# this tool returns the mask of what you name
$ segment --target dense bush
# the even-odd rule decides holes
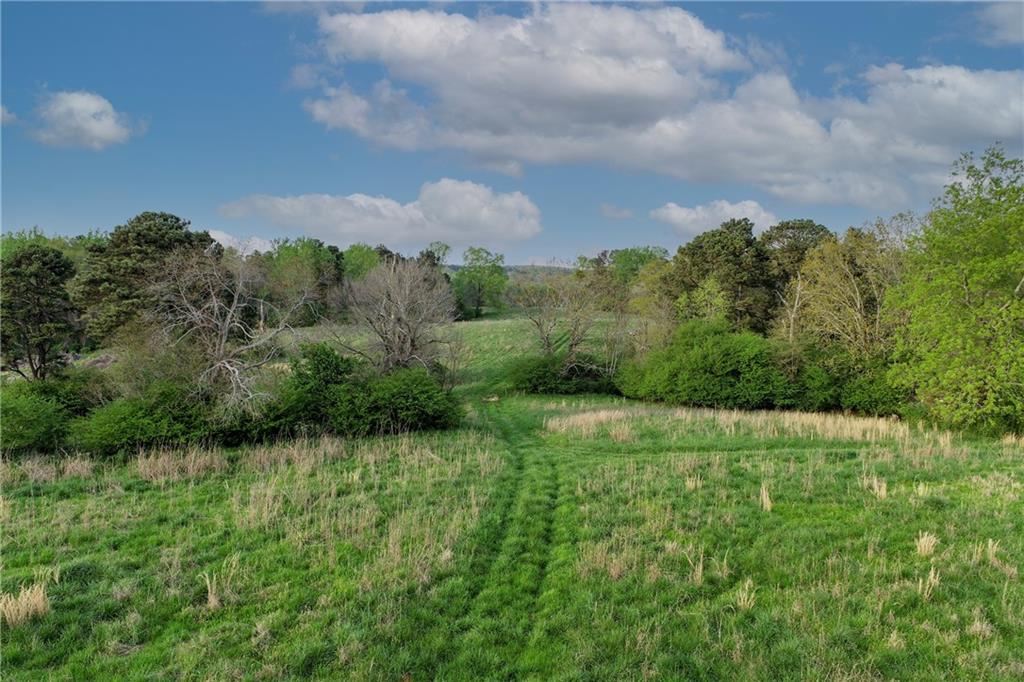
[[[882,416],[901,414],[910,401],[907,392],[894,386],[888,375],[888,368],[881,362],[860,368],[849,376],[842,387],[840,406],[845,410],[863,414]]]
[[[831,411],[839,408],[841,404],[841,396],[843,387],[841,379],[836,374],[820,364],[812,363],[802,367],[796,379],[791,406],[797,409],[805,411]]]
[[[598,359],[588,355],[577,354],[572,362],[564,355],[547,355],[523,357],[512,362],[508,369],[508,375],[514,389],[530,393],[549,394],[610,393],[618,392],[611,378],[607,375]]]
[[[619,385],[625,395],[686,405],[750,409],[775,407],[790,391],[786,378],[777,366],[772,342],[750,332],[734,333],[725,322],[696,320],[680,325],[671,342],[666,348],[651,353],[645,360],[626,369],[620,378]]]
[[[101,455],[113,455],[148,446],[176,445],[203,440],[206,436],[206,403],[176,386],[162,382],[153,385],[142,396],[115,400],[71,423],[70,444],[84,451]]]
[[[443,429],[457,426],[462,417],[461,407],[453,394],[442,387],[435,377],[423,368],[398,369],[388,375],[371,377],[338,385],[333,390],[334,399],[328,409],[330,427],[336,434],[357,436],[393,433],[417,430]]]
[[[833,348],[806,350],[802,365],[794,383],[794,399],[790,406],[807,411],[820,411],[841,410],[861,414],[879,416],[901,414],[909,407],[910,397],[907,392],[898,388],[889,380],[888,365],[884,360],[856,358],[839,349]]]
[[[56,402],[72,416],[83,416],[89,411],[113,399],[117,395],[108,376],[98,369],[81,367],[66,367],[58,374],[39,380],[20,382],[13,384],[6,389],[13,392],[26,394]]]
[[[302,348],[300,357],[293,362],[291,375],[280,388],[276,397],[251,424],[250,433],[259,440],[293,435],[304,432],[333,432],[340,435],[357,436],[417,430],[446,428],[457,425],[461,418],[461,409],[455,397],[443,388],[435,376],[423,368],[399,369],[381,377],[367,364],[342,356],[327,344],[311,344]]]
[[[327,344],[319,343],[302,345],[300,355],[291,362],[291,375],[278,387],[276,397],[265,405],[259,417],[246,425],[257,440],[294,435],[303,432],[317,432],[325,430],[327,423],[327,408],[333,400],[333,389],[365,371],[355,360],[342,356]]]
[[[67,411],[56,401],[51,398],[42,397],[19,388],[35,382],[20,382],[6,387],[0,392],[0,443],[5,453],[47,452],[55,449],[63,443],[66,433],[68,418]]]

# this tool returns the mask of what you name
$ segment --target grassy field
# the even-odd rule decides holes
[[[1024,476],[1022,443],[971,440],[887,421],[837,416],[674,409],[609,398],[512,396],[502,378],[502,365],[531,346],[525,321],[496,319],[458,325],[471,352],[461,393],[467,405],[467,426],[458,432],[348,442],[325,440],[235,451],[155,452],[115,466],[77,459],[4,464],[2,512],[4,617],[25,621],[3,630],[3,679],[488,679],[1019,679],[1024,677]]]

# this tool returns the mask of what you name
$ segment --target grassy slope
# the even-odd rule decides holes
[[[48,481],[47,468],[5,467],[3,589],[46,581],[51,613],[3,633],[4,679],[351,677],[361,679],[619,678],[1012,679],[1024,675],[1024,590],[1016,568],[1024,557],[1022,453],[1007,444],[964,442],[852,420],[784,421],[778,416],[671,410],[606,398],[538,398],[507,395],[500,367],[530,345],[525,322],[489,319],[460,325],[472,352],[463,393],[470,413],[466,430],[346,444],[332,441],[240,452],[179,454]],[[919,554],[915,541],[923,531],[939,538],[931,556]],[[218,603],[211,607],[205,576],[213,580]],[[762,485],[774,503],[770,512],[759,501]],[[37,572],[59,566],[58,581]],[[930,570],[939,578],[927,594]]]

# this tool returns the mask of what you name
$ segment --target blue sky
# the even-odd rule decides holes
[[[999,141],[1019,156],[1024,135],[1024,5],[900,3],[721,3],[586,5],[457,4],[273,5],[250,3],[3,3],[2,8],[2,229],[37,226],[52,234],[111,228],[142,210],[165,210],[190,219],[194,226],[241,238],[311,235],[343,246],[354,241],[383,242],[410,252],[434,239],[498,248],[513,263],[540,262],[636,244],[676,246],[727,217],[748,215],[763,229],[775,219],[810,216],[836,230],[903,209],[924,210],[959,152]]]

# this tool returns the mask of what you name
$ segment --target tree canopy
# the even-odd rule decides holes
[[[480,317],[484,306],[499,306],[508,281],[508,275],[504,267],[504,255],[493,253],[483,247],[469,247],[463,254],[463,266],[458,269],[452,280],[460,311],[464,317]]]
[[[936,417],[956,425],[994,430],[1024,430],[1024,161],[1007,158],[999,148],[991,148],[978,160],[968,153],[955,166],[953,179],[931,213],[920,235],[911,240],[906,276],[892,299],[891,312],[898,317],[895,376],[915,391]]]
[[[82,309],[87,331],[96,338],[103,338],[152,305],[149,286],[167,258],[180,249],[204,249],[215,244],[208,233],[191,231],[188,221],[168,213],[144,212],[114,229],[107,240],[90,246],[79,274],[71,284],[72,299]]]
[[[380,262],[380,256],[374,248],[364,243],[356,243],[349,246],[343,253],[347,278],[351,280],[357,280],[363,277]]]
[[[700,234],[687,244],[678,248],[667,277],[677,296],[694,292],[711,276],[714,280],[728,304],[725,317],[738,328],[764,332],[768,327],[775,307],[768,265],[769,257],[767,250],[753,235],[754,224],[746,218],[726,221],[720,227]]]
[[[0,280],[0,310],[3,320],[0,330],[0,342],[3,348],[3,368],[29,378],[44,378],[64,363],[64,353],[70,348],[75,330],[75,312],[65,285],[74,273],[74,263],[58,249],[33,242],[4,256],[2,264],[3,276]]]

